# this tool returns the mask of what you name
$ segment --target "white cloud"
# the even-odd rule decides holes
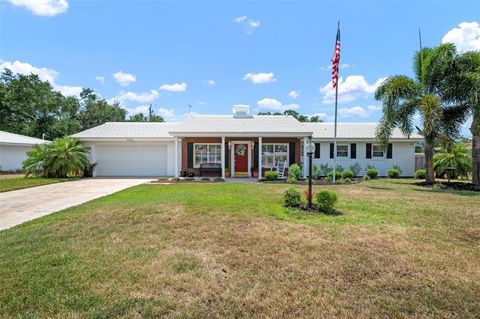
[[[131,83],[136,81],[136,76],[132,74],[128,73],[125,73],[121,71],[119,71],[113,74],[113,78],[122,86],[127,86]]]
[[[104,76],[102,76],[98,75],[100,76],[96,76],[95,80],[96,80],[103,84],[105,83],[105,79]]]
[[[381,108],[380,106],[372,105],[368,105],[367,108],[369,112],[374,112],[382,109]]]
[[[289,97],[294,98],[294,99],[299,97],[300,94],[299,91],[293,90],[289,92],[288,95]]]
[[[186,91],[187,87],[187,83],[183,82],[182,83],[166,84],[160,86],[160,90],[162,90],[174,92],[181,92]]]
[[[259,27],[260,25],[260,21],[258,20],[252,19],[248,19],[248,17],[246,16],[240,16],[236,18],[235,17],[234,22],[235,22],[243,25],[244,29],[244,32],[249,35],[251,35],[255,29]]]
[[[247,16],[240,16],[236,18],[235,17],[234,22],[240,23],[246,20],[247,18]]]
[[[315,113],[307,116],[311,117],[310,118],[314,116],[318,116],[320,119],[325,121],[327,118],[327,114],[325,113]]]
[[[171,108],[172,109],[163,108],[159,108],[158,110],[158,114],[163,117],[165,121],[172,121],[176,119],[176,116],[175,109]]]
[[[355,100],[361,97],[366,97],[371,94],[375,92],[376,88],[386,79],[384,78],[380,78],[374,84],[369,84],[363,76],[359,75],[348,76],[345,80],[341,77],[339,78],[338,87],[338,103],[347,103]],[[335,102],[335,89],[329,81],[324,87],[320,88],[320,92],[325,95],[323,97],[322,102],[326,104],[331,104]]]
[[[345,107],[338,110],[338,114],[340,118],[365,118],[370,117],[371,114],[381,109],[381,107],[374,105],[367,105],[366,109],[360,106],[356,106],[349,108]]]
[[[62,93],[62,95],[67,96],[80,96],[81,91],[82,93],[83,88],[79,86],[63,86],[55,85],[54,88]]]
[[[217,83],[213,80],[208,80],[204,82],[209,86],[213,86]]]
[[[276,80],[273,73],[272,72],[266,73],[253,73],[251,72],[244,75],[243,80],[249,80],[254,84],[261,84],[266,83],[275,82]]]
[[[140,106],[139,106],[131,108],[124,107],[128,114],[128,116],[132,116],[136,114],[141,113],[144,115],[148,115],[149,113],[149,105],[142,105]]]
[[[262,99],[257,101],[257,106],[258,104],[259,109],[264,110],[278,112],[282,112],[286,110],[293,109],[291,110],[298,109],[300,106],[297,104],[284,104],[281,102],[273,98],[264,98]]]
[[[61,13],[66,12],[68,8],[68,0],[7,0],[12,4],[18,6],[24,7],[26,8],[36,15],[45,16],[54,16]]]
[[[340,64],[339,67],[341,69],[345,69],[349,67],[350,67],[350,65],[346,63],[342,63],[344,64]],[[323,71],[324,70],[328,70],[332,69],[332,65],[327,65],[329,66],[323,67],[318,68]]]
[[[159,94],[157,90],[151,90],[148,92],[144,92],[140,93],[130,92],[121,91],[118,96],[109,99],[110,102],[118,101],[121,105],[125,104],[125,102],[131,101],[141,103],[148,103],[153,101],[159,97]]]
[[[448,31],[442,39],[442,43],[454,43],[456,46],[459,52],[473,51],[480,50],[480,24],[476,22],[461,22],[459,26]]]

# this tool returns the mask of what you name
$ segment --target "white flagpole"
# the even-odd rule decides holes
[[[335,89],[335,109],[334,130],[334,153],[333,160],[334,158],[333,171],[333,182],[335,185],[336,181],[336,169],[337,149],[337,116],[338,96],[338,92],[339,80],[338,82],[339,75],[340,65],[338,65],[337,70],[337,79]],[[338,20],[337,33],[339,32],[339,26],[340,22]]]

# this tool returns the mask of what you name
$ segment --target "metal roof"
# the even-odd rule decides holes
[[[0,131],[0,144],[14,144],[18,145],[20,144],[27,145],[31,145],[47,143],[48,141],[23,135],[16,134],[3,131]]]
[[[169,130],[178,123],[171,122],[167,123],[163,122],[108,122],[103,124],[72,135],[72,137],[76,137],[83,140],[96,139],[123,139],[127,138],[152,139],[170,139],[173,137],[169,134]]]

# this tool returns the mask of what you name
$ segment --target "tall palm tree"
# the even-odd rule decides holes
[[[455,103],[450,99],[445,98],[443,92],[451,61],[456,57],[456,50],[453,44],[443,44],[433,48],[424,48],[413,56],[415,79],[402,75],[396,75],[388,78],[376,89],[375,98],[382,101],[383,115],[377,128],[376,136],[380,143],[386,146],[394,128],[399,128],[405,135],[409,136],[413,133],[415,126],[415,116],[419,113],[421,127],[416,127],[425,140],[425,151],[426,181],[432,184],[435,180],[433,165],[434,145],[437,141],[448,141],[457,136],[462,122],[465,117],[465,105]]]

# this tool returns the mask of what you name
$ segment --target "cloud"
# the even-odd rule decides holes
[[[298,91],[294,90],[293,90],[289,92],[288,95],[289,97],[294,98],[294,99],[299,97],[300,93]]]
[[[459,52],[473,51],[480,50],[480,24],[476,22],[461,22],[459,26],[448,31],[442,39],[442,43],[454,43],[457,48]]]
[[[244,26],[244,31],[247,35],[251,35],[255,29],[259,27],[260,25],[260,21],[258,20],[252,19],[248,19],[248,17],[246,16],[240,16],[236,18],[233,21]]]
[[[372,113],[381,109],[381,107],[374,105],[368,105],[366,109],[360,106],[356,106],[349,108],[344,107],[338,110],[338,114],[340,118],[365,118],[369,117]]]
[[[350,65],[346,63],[342,63],[344,64],[340,64],[339,67],[341,69],[345,69],[350,67]],[[324,70],[330,70],[332,69],[332,65],[328,65],[328,66],[318,68],[323,71]]]
[[[249,80],[254,84],[261,84],[275,82],[276,80],[273,73],[272,72],[268,73],[253,73],[251,72],[244,75],[243,80]]]
[[[123,105],[127,102],[131,101],[141,103],[148,103],[153,101],[159,97],[159,94],[157,90],[151,90],[147,92],[138,93],[127,91],[129,92],[121,91],[117,96],[110,99],[108,100],[111,102],[117,101],[122,105]]]
[[[380,78],[374,84],[369,84],[363,76],[359,75],[352,75],[344,79],[341,77],[339,78],[338,95],[338,103],[347,103],[355,100],[361,97],[366,97],[371,94],[375,92],[376,88],[386,79],[384,78]],[[320,88],[320,91],[323,95],[322,102],[325,104],[331,104],[335,102],[335,88],[333,88],[331,82],[328,82],[324,87]]]
[[[7,69],[11,70],[13,73],[17,73],[25,75],[36,74],[40,80],[49,82],[55,90],[59,91],[65,96],[79,96],[80,92],[82,91],[82,87],[78,86],[74,86],[60,85],[56,83],[56,79],[59,73],[55,70],[43,67],[36,67],[28,63],[19,61],[17,60],[13,62],[0,60],[0,71]]]
[[[113,78],[122,86],[127,86],[131,83],[136,81],[136,76],[132,74],[121,72],[123,71],[119,71],[113,74]]]
[[[24,7],[32,12],[33,14],[43,16],[53,16],[67,11],[69,5],[67,0],[8,0],[12,5]]]
[[[217,83],[213,80],[208,80],[204,82],[209,86],[213,86]]]
[[[183,82],[182,83],[166,84],[162,84],[164,85],[160,86],[160,90],[162,90],[174,92],[181,92],[186,91],[187,87],[187,83]]]
[[[98,75],[100,76],[96,76],[95,80],[96,80],[103,84],[105,83],[105,79],[104,76],[102,76]]]
[[[327,114],[325,113],[316,113],[308,115],[308,117],[318,116],[319,118],[320,119],[325,121],[327,118]]]
[[[149,105],[143,105],[139,106],[131,108],[123,107],[127,112],[128,114],[128,116],[132,116],[136,114],[141,113],[144,115],[148,115],[149,113]]]
[[[257,101],[257,106],[258,104],[259,109],[263,110],[279,112],[282,112],[286,110],[293,109],[291,110],[298,109],[300,106],[297,104],[284,104],[281,102],[273,98],[264,98],[262,99]]]
[[[163,117],[165,121],[171,121],[176,119],[176,116],[175,109],[171,108],[172,109],[163,108],[159,108],[158,110],[158,114]]]

